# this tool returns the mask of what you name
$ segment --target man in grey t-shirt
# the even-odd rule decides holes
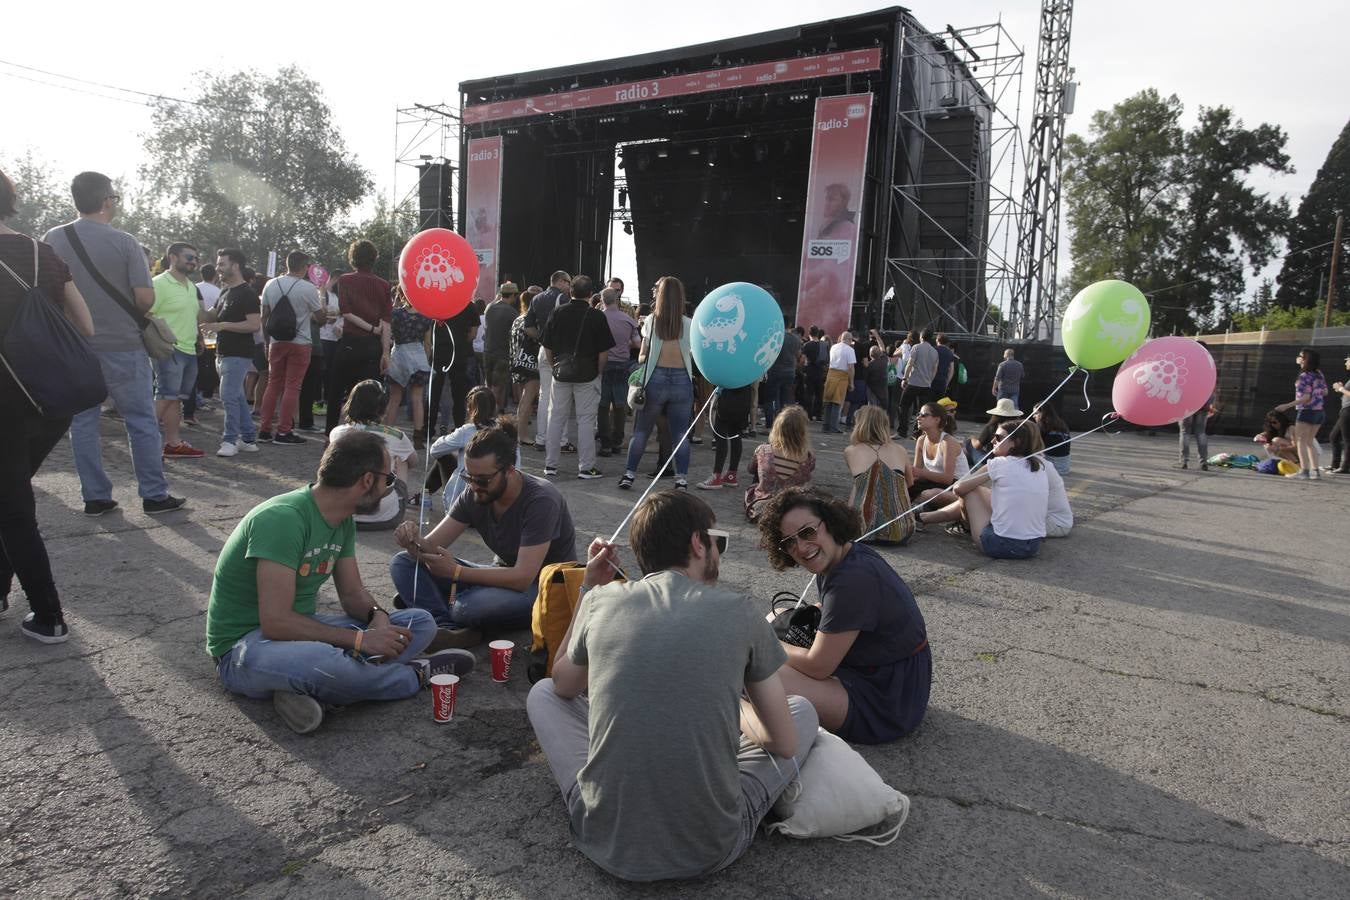
[[[106,174],[83,171],[72,180],[72,194],[79,216],[73,223],[50,230],[43,238],[69,267],[74,281],[89,309],[96,331],[89,344],[97,354],[109,395],[124,422],[144,513],[153,515],[179,509],[186,501],[170,496],[163,468],[163,443],[154,408],[152,367],[141,340],[139,326],[129,311],[101,286],[103,281],[142,314],[154,305],[155,295],[144,251],[135,238],[109,224],[119,211],[121,199]],[[112,483],[103,468],[99,427],[101,409],[96,405],[73,416],[70,429],[72,448],[87,516],[99,516],[119,506],[112,498]],[[90,263],[86,265],[66,229],[72,229]]]
[[[815,709],[801,697],[786,698],[777,670],[786,657],[768,624],[747,597],[715,586],[726,533],[713,530],[714,514],[705,502],[682,491],[651,495],[634,514],[631,547],[647,577],[633,584],[611,583],[617,562],[613,545],[598,539],[591,544],[580,603],[549,677],[537,683],[528,695],[527,712],[565,802],[576,846],[593,862],[617,877],[637,881],[698,877],[728,866],[747,850],[762,819],[807,757],[818,726]]]
[[[1020,386],[1024,376],[1024,365],[1015,358],[1015,351],[1010,348],[1005,350],[1003,360],[997,367],[992,388],[993,395],[998,399],[1011,398],[1015,407],[1020,409]]]
[[[261,404],[259,439],[283,446],[305,444],[306,440],[294,434],[293,427],[298,414],[300,391],[312,354],[311,324],[326,321],[323,301],[316,286],[307,280],[306,273],[313,260],[307,253],[296,250],[286,256],[287,273],[267,282],[261,296],[261,319],[268,363],[268,380]],[[284,340],[273,337],[268,320],[284,299],[293,314],[296,326],[293,336]],[[279,397],[280,403],[277,432],[271,433]]]

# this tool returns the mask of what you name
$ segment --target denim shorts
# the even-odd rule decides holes
[[[992,524],[987,524],[980,534],[980,545],[984,553],[991,558],[1004,559],[1022,559],[1034,557],[1038,552],[1042,539],[1038,538],[1030,539],[1013,539],[1000,536],[994,530]]]
[[[424,346],[417,341],[395,345],[392,350],[389,365],[385,375],[387,380],[404,388],[428,384],[431,369]]]
[[[1305,424],[1322,425],[1325,421],[1325,414],[1324,410],[1308,410],[1298,410],[1296,416],[1295,422]]]
[[[198,364],[197,357],[175,348],[171,356],[166,359],[155,361],[155,398],[159,400],[186,399],[192,396],[196,388]]]

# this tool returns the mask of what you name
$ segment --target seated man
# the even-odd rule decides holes
[[[431,612],[442,631],[436,638],[437,647],[470,647],[482,642],[482,631],[529,628],[539,572],[544,565],[576,560],[574,529],[566,501],[555,485],[517,470],[517,436],[512,421],[499,419],[497,424],[479,430],[468,443],[462,462],[467,489],[458,496],[444,519],[426,537],[419,537],[417,523],[407,521],[395,530],[395,539],[404,550],[391,560],[391,576],[402,603]],[[496,557],[495,565],[481,567],[445,552],[469,528],[473,528]]]
[[[323,704],[346,705],[364,700],[399,699],[415,695],[434,673],[466,674],[473,667],[472,653],[449,650],[427,659],[416,658],[436,635],[435,620],[421,609],[388,613],[377,604],[363,585],[356,561],[354,514],[374,511],[393,485],[389,454],[378,435],[361,432],[347,435],[328,444],[318,467],[317,483],[264,501],[246,515],[223,546],[214,574],[207,613],[207,650],[215,659],[220,680],[228,690],[260,700],[270,695],[281,718],[297,733],[309,733],[323,721]],[[332,575],[344,615],[315,616],[316,594]]]
[[[597,865],[620,878],[640,881],[697,877],[729,866],[747,850],[762,819],[799,770],[816,736],[818,717],[803,697],[786,698],[777,670],[787,658],[768,623],[747,597],[715,586],[726,535],[713,529],[714,515],[708,504],[684,492],[668,491],[653,495],[634,513],[630,544],[647,578],[633,583],[610,584],[617,561],[612,545],[598,539],[591,544],[579,605],[549,679],[538,681],[527,698],[527,713],[565,801],[576,845]]]

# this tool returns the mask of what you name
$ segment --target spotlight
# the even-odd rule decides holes
[[[688,152],[690,156],[699,156],[701,153],[700,147],[694,146],[689,148]]]
[[[618,193],[618,203],[621,208],[625,208],[627,200],[627,189],[620,189]]]
[[[625,221],[623,224],[623,228],[624,232],[628,235],[632,235],[634,231],[632,221]]]
[[[663,159],[668,158],[669,154],[668,148],[662,148],[657,150],[657,158]]]

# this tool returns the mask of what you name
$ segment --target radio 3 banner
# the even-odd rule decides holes
[[[816,104],[797,307],[796,324],[806,328],[816,324],[836,338],[849,324],[859,245],[859,214],[867,159],[872,93],[817,98]]]
[[[498,284],[498,270],[499,230],[501,215],[502,166],[502,137],[471,139],[468,145],[466,216],[465,236],[476,255],[479,266],[479,280],[473,297],[489,302],[494,298]]]

